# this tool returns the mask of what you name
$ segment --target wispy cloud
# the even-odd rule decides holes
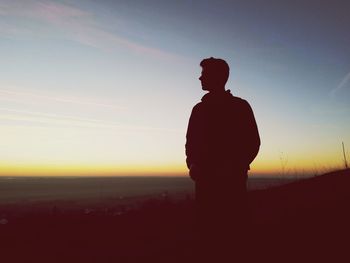
[[[61,31],[64,36],[85,45],[90,46],[107,51],[113,50],[117,47],[123,47],[138,53],[164,58],[179,59],[177,55],[133,41],[123,36],[116,33],[112,33],[105,29],[97,22],[96,15],[93,13],[74,6],[53,1],[45,0],[28,0],[24,1],[6,1],[0,4],[0,16],[27,19],[30,21],[39,21],[44,25],[50,25]],[[0,25],[0,34],[5,35],[28,33],[28,30],[21,28],[17,23],[10,25]]]
[[[20,110],[8,108],[0,108],[0,126],[2,121],[12,121],[36,124],[42,125],[57,126],[66,126],[73,127],[92,128],[115,129],[120,131],[133,132],[156,132],[179,133],[183,131],[176,129],[171,129],[156,127],[137,125],[129,125],[121,123],[90,118],[84,118],[72,115],[56,114],[24,110]]]
[[[346,88],[346,87],[350,87],[350,71],[340,82],[337,87],[336,87],[330,91],[330,94],[331,98],[334,98],[338,92]]]
[[[119,129],[123,127],[123,125],[111,122],[100,120],[95,119],[83,118],[75,116],[71,116],[60,114],[51,114],[47,113],[39,112],[28,111],[4,108],[0,108],[0,125],[2,124],[1,121],[10,121],[18,123],[27,124],[31,124],[48,127],[52,126],[57,127],[70,127],[93,128],[117,128]]]
[[[40,101],[52,102],[56,102],[72,104],[81,105],[102,107],[115,110],[126,110],[126,107],[116,105],[107,103],[104,103],[87,99],[81,98],[64,97],[54,96],[30,92],[17,91],[13,91],[5,89],[0,89],[0,100],[20,101],[27,100],[25,101],[31,100],[35,102]]]

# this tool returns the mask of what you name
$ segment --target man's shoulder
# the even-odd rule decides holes
[[[250,104],[247,102],[248,101],[240,97],[234,96],[232,96],[232,100],[234,103],[245,104]]]
[[[232,96],[233,105],[234,104],[241,109],[243,109],[247,110],[251,109],[251,107],[247,100],[240,98],[241,97]]]
[[[200,110],[203,106],[203,102],[198,102],[198,103],[194,105],[192,111],[196,111]]]

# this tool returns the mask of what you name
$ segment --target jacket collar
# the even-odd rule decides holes
[[[226,91],[218,92],[214,93],[210,92],[206,94],[202,97],[201,101],[204,102],[214,103],[221,102],[224,100],[229,99],[233,97],[230,90],[224,90]]]

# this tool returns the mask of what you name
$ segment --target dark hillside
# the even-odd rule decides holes
[[[339,258],[345,259],[344,257],[349,258],[348,247],[350,235],[350,169],[333,172],[281,186],[265,190],[251,192],[250,196],[252,216],[252,236],[253,240],[252,245],[256,250],[260,252],[262,257],[273,257],[276,259],[286,256],[300,262],[313,262],[317,259],[327,262],[338,262]]]
[[[194,225],[193,200],[150,199],[145,201],[137,209],[120,213],[111,211],[100,212],[72,211],[63,214],[58,210],[49,212],[32,213],[19,217],[14,217],[7,222],[2,219],[0,227],[1,262],[161,262],[196,262],[194,252]],[[251,210],[251,220],[246,234],[249,240],[248,251],[244,261],[259,262],[313,262],[320,259],[329,262],[340,262],[338,258],[348,257],[350,210],[350,170],[343,170],[269,189],[252,191],[249,195]]]
[[[342,204],[350,199],[350,169],[329,173],[319,176],[298,181],[277,187],[269,188],[271,189],[253,191],[250,193],[251,203],[253,207],[253,213],[257,216],[253,216],[253,220],[257,223],[266,221],[269,222],[276,222],[284,217],[287,218],[293,217],[296,219],[303,215],[303,217],[308,215],[313,216],[315,212],[324,213],[323,218],[334,216],[328,212],[334,208],[338,212],[346,212],[347,209],[340,209],[347,207]]]

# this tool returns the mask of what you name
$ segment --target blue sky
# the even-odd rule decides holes
[[[227,87],[237,96],[247,99],[253,107],[262,138],[261,151],[253,166],[253,172],[260,173],[280,172],[281,168],[281,157],[288,160],[288,172],[319,171],[342,165],[341,141],[350,146],[350,114],[350,37],[348,33],[350,4],[346,1],[101,1],[53,1],[43,0],[11,1],[1,0],[0,5],[0,122],[3,136],[0,140],[0,165],[6,173],[22,174],[30,171],[48,173],[68,173],[73,171],[116,174],[129,173],[186,173],[184,147],[187,122],[192,107],[204,95],[198,80],[200,72],[199,62],[204,58],[212,56],[226,59],[232,69]]]

